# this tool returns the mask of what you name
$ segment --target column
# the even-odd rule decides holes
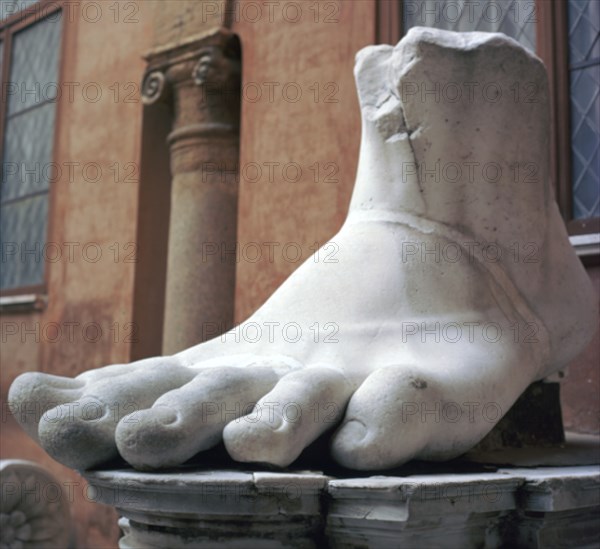
[[[170,151],[171,175],[171,200],[163,340],[163,354],[171,354],[198,343],[217,331],[225,331],[233,325],[235,279],[239,157],[240,79],[241,53],[238,38],[227,30],[219,30],[192,41],[155,51],[147,56],[148,66],[142,88],[142,97],[146,106],[165,101],[173,110],[173,128],[167,139]]]

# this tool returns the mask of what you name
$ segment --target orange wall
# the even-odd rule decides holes
[[[266,9],[261,19],[254,23],[255,13],[242,11],[233,28],[241,37],[243,56],[243,73],[240,199],[238,227],[240,258],[236,273],[236,322],[245,319],[312,253],[338,230],[344,220],[354,182],[360,136],[360,119],[353,77],[354,56],[359,49],[375,42],[375,1],[362,1],[320,2],[320,11],[310,11],[311,3],[290,3],[304,6],[298,22],[289,22],[298,18],[298,11],[283,1],[272,13],[272,23]],[[295,182],[300,166],[303,175]],[[301,259],[294,261],[299,252]]]

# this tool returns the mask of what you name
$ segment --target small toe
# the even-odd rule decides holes
[[[41,445],[56,460],[70,467],[82,470],[92,468],[119,455],[114,438],[117,425],[124,416],[135,415],[136,410],[147,408],[161,395],[188,382],[196,374],[193,370],[165,360],[149,362],[142,372],[136,369],[127,374],[104,378],[85,387],[83,396],[75,401],[64,403],[45,412],[39,423],[38,432]]]
[[[157,400],[152,408],[140,411],[133,417],[125,417],[117,426],[116,441],[121,456],[136,469],[147,470],[178,465],[186,461],[199,452],[211,448],[221,441],[224,426],[232,419],[242,416],[252,409],[258,399],[272,388],[280,377],[273,368],[258,365],[251,367],[215,367],[200,371],[192,381],[180,388],[165,394]]]
[[[351,384],[340,370],[326,365],[315,365],[288,374],[267,394],[260,399],[252,413],[228,423],[223,434],[226,450],[235,461],[267,463],[283,467],[293,462],[307,446],[321,434],[335,425],[341,418],[352,391]]]
[[[82,394],[84,383],[80,380],[37,372],[27,372],[17,377],[10,387],[8,395],[8,408],[20,425],[34,440],[38,440],[38,427],[40,420],[47,411],[60,405],[78,399]]]

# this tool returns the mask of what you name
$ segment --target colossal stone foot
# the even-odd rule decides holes
[[[172,356],[89,371],[72,380],[43,374],[24,374],[10,387],[10,404],[22,426],[56,459],[78,470],[97,466],[119,454],[137,469],[175,466],[222,441],[233,460],[264,463],[289,466],[309,444],[326,431],[338,427],[331,437],[332,456],[341,464],[356,469],[385,469],[415,458],[438,460],[462,454],[486,435],[529,384],[568,364],[593,336],[596,297],[586,274],[572,250],[550,190],[548,179],[548,101],[545,71],[540,61],[503,34],[457,33],[415,28],[396,46],[368,47],[357,55],[355,71],[363,119],[363,137],[356,185],[347,221],[326,249],[337,251],[329,263],[317,254],[300,267],[250,319],[225,335]],[[527,85],[528,92],[516,96],[514,90]]]

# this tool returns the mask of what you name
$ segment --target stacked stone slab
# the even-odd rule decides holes
[[[486,548],[503,547],[596,547],[600,540],[597,518],[600,512],[600,470],[596,465],[552,468],[505,468],[483,473],[425,474],[402,476],[372,476],[364,478],[336,478],[317,472],[278,473],[233,471],[181,470],[172,473],[152,474],[126,470],[96,472],[85,475],[93,488],[97,501],[115,506],[123,517],[120,524],[126,535],[120,541],[120,549],[141,548],[281,548],[362,547],[388,549],[392,547]]]

